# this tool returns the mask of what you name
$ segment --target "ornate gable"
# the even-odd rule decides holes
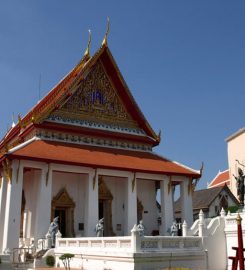
[[[94,123],[101,124],[116,124],[125,127],[134,128],[138,127],[137,123],[131,117],[116,90],[105,71],[102,63],[99,60],[93,67],[85,79],[82,80],[73,94],[63,106],[51,114],[51,119],[61,119],[68,122],[76,120],[83,120]]]

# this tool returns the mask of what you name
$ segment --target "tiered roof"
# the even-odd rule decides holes
[[[99,50],[90,58],[88,49],[79,63],[36,105],[8,132],[0,142],[0,163],[7,159],[27,159],[81,165],[138,171],[145,171],[153,173],[162,173],[178,175],[187,175],[194,178],[200,178],[199,172],[158,156],[152,152],[150,148],[160,144],[160,136],[157,136],[144,116],[130,92],[107,45],[104,41]],[[127,148],[128,145],[135,150],[123,150],[118,148]],[[100,88],[104,91],[106,97],[101,95]],[[95,140],[97,145],[87,143]],[[117,140],[122,142],[117,144]],[[94,88],[95,92],[91,92]]]
[[[220,187],[221,185],[221,187],[225,185],[230,186],[230,181],[229,170],[224,170],[226,171],[219,171],[218,173],[208,186],[208,188]]]

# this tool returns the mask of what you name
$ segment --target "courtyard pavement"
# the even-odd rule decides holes
[[[10,263],[8,263],[2,262],[0,265],[0,270],[10,270],[15,269],[15,267],[14,269]]]

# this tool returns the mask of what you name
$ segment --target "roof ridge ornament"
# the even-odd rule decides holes
[[[89,58],[90,56],[90,52],[91,38],[91,31],[89,28],[88,33],[89,31],[89,37],[87,47],[84,54],[84,57],[88,56]]]
[[[107,39],[110,29],[110,20],[108,16],[107,18],[107,28],[104,38],[102,42],[102,46],[107,46]]]

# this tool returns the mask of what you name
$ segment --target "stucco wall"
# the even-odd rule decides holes
[[[121,236],[126,235],[125,230],[125,218],[126,212],[125,208],[126,202],[126,187],[127,181],[126,183],[125,178],[119,177],[118,178],[114,177],[109,177],[103,176],[103,180],[110,191],[113,197],[112,204],[112,223],[113,231],[117,236]]]
[[[38,187],[38,183],[40,175],[40,171],[38,170],[29,170],[24,173],[23,184],[23,188],[25,196],[26,203],[25,206],[25,210],[27,210],[31,212],[30,237],[34,237],[35,231],[36,210],[37,205]]]
[[[158,230],[157,217],[158,219],[158,211],[156,203],[155,181],[147,180],[138,180],[137,183],[137,192],[138,198],[141,202],[144,208],[143,213],[143,223],[145,227],[145,235],[151,235],[153,230]]]
[[[82,174],[69,173],[57,172],[53,172],[52,194],[52,198],[55,197],[62,188],[65,188],[71,198],[74,202],[75,203],[74,216],[74,227],[75,235],[78,236],[83,236],[84,231],[79,231],[78,224],[80,223],[84,223],[85,210],[86,204],[85,199],[86,185],[85,180],[86,182],[86,176]]]

